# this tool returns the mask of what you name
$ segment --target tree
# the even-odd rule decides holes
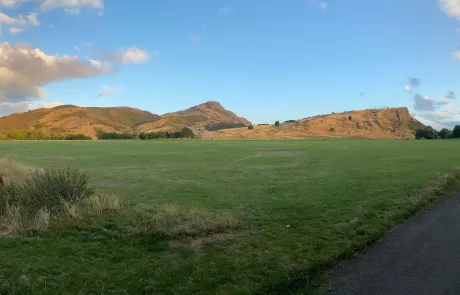
[[[442,139],[446,139],[448,134],[449,134],[449,130],[447,128],[443,128],[442,130],[438,132],[438,136]]]
[[[252,124],[248,126],[249,131],[250,130],[254,129],[254,126]]]
[[[350,122],[352,120],[352,116],[349,116],[348,119]]]
[[[456,125],[453,130],[453,137],[456,138],[460,138],[460,126],[458,125]]]
[[[186,127],[185,126],[182,130],[182,137],[185,138],[192,138],[192,140],[195,136],[193,132],[190,128]]]
[[[277,120],[275,123],[275,126],[279,126],[280,124],[279,120],[278,122]]]

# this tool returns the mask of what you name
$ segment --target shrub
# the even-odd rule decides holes
[[[254,128],[254,126],[252,124],[248,126],[249,131],[250,130],[253,130]]]
[[[45,228],[52,222],[59,224],[64,221],[71,219],[79,219],[93,215],[100,215],[106,210],[117,210],[121,205],[117,198],[111,196],[101,195],[97,195],[95,189],[89,183],[89,179],[87,174],[76,169],[57,169],[35,170],[25,174],[23,180],[12,179],[10,184],[0,186],[0,235],[31,227],[38,228]]]
[[[298,121],[294,120],[288,120],[283,123],[295,123]]]
[[[65,140],[92,140],[92,138],[83,134],[69,134],[65,136]]]
[[[351,121],[352,120],[352,116],[348,116],[348,120]]]
[[[28,172],[24,180],[20,183],[13,183],[9,186],[3,187],[3,197],[7,198],[4,202],[0,202],[1,207],[7,203],[10,205],[16,205],[30,211],[34,211],[38,208],[46,208],[54,213],[62,213],[64,203],[69,204],[74,204],[82,200],[89,198],[95,194],[95,189],[89,183],[89,179],[86,173],[80,172],[81,171],[68,168],[66,169],[58,169],[36,170]],[[0,207],[0,212],[3,210]]]
[[[277,120],[275,123],[275,126],[279,126],[280,124],[279,120],[278,122]]]
[[[330,132],[334,132],[335,130],[332,126],[329,130]]]

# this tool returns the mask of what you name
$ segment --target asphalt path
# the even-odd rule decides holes
[[[333,271],[329,278],[328,294],[383,294],[387,295],[408,294],[421,295],[460,294],[460,190],[450,196],[439,201],[426,211],[416,215],[413,219],[397,228],[370,249],[355,259],[347,262]]]

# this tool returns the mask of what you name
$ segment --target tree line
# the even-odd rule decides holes
[[[150,140],[173,139],[179,139],[188,138],[192,139],[196,137],[195,136],[192,130],[188,127],[184,127],[181,131],[171,132],[167,131],[149,132],[134,133],[128,132],[119,133],[115,132],[106,132],[100,129],[96,129],[96,137],[100,140],[133,140],[137,139],[144,140]]]
[[[460,138],[460,126],[456,125],[453,129],[454,130],[450,130],[446,128],[441,129],[439,132],[434,129],[430,126],[428,126],[424,128],[420,128],[415,130],[415,135],[416,139],[449,139]]]
[[[48,132],[43,131],[39,130],[13,130],[11,131],[6,131],[0,132],[0,140],[92,140],[92,138],[83,134],[67,134]]]

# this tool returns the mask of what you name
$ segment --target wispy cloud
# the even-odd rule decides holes
[[[223,7],[219,9],[219,12],[224,13],[230,13],[234,12],[234,9],[230,7]]]
[[[97,95],[99,97],[107,96],[108,95],[119,90],[122,86],[123,85],[120,85],[116,86],[103,86],[102,92]]]
[[[149,52],[135,47],[131,47],[126,49],[122,49],[116,52],[105,52],[105,59],[111,62],[127,64],[134,64],[143,63],[149,60],[150,56]],[[159,55],[159,51],[156,51],[155,54]]]
[[[194,34],[190,34],[189,37],[190,40],[195,42],[199,42],[201,40],[201,36]]]
[[[17,34],[23,32],[24,30],[23,28],[19,28],[11,27],[10,29],[9,27],[9,32],[12,34]]]

